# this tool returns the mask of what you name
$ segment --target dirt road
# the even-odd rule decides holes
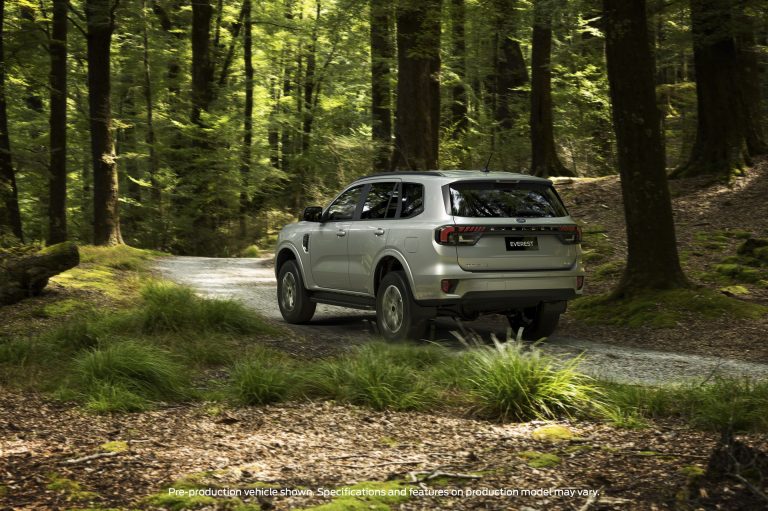
[[[276,281],[270,259],[181,257],[161,259],[157,266],[164,276],[179,283],[190,286],[203,296],[236,299],[271,320],[288,327],[299,335],[301,346],[314,353],[321,354],[345,349],[349,346],[365,342],[375,336],[375,315],[371,312],[359,311],[320,304],[311,323],[307,325],[287,325],[282,319],[276,302]],[[556,334],[541,345],[545,350],[552,353],[571,355],[585,353],[582,370],[596,377],[622,382],[653,384],[710,379],[717,374],[732,377],[768,378],[768,365],[722,358],[630,348],[560,337]],[[492,332],[502,339],[506,336],[506,319],[499,317],[487,317],[464,325],[488,341]],[[461,347],[451,332],[459,330],[459,325],[450,318],[440,318],[435,323],[431,340],[457,349]]]

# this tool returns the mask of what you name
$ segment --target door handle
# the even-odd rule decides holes
[[[375,235],[377,236],[381,236],[385,234],[385,230],[382,228],[377,228],[374,232]]]
[[[342,237],[346,236],[347,232],[344,230],[340,230],[342,229],[338,230],[336,234],[338,237]]]

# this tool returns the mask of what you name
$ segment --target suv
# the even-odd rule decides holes
[[[288,323],[305,323],[311,319],[319,303],[376,311],[380,333],[387,339],[421,338],[430,319],[440,315],[472,320],[485,313],[505,314],[514,330],[523,329],[523,338],[535,340],[553,333],[568,301],[581,294],[584,281],[580,228],[569,215],[549,180],[514,173],[475,171],[414,171],[379,174],[361,178],[348,185],[326,208],[307,207],[300,222],[285,226],[279,235],[275,261],[278,304],[283,316]]]

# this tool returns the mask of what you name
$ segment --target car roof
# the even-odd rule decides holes
[[[465,170],[433,170],[431,171],[399,171],[379,173],[361,177],[355,181],[358,181],[367,179],[401,177],[427,177],[457,179],[484,180],[518,180],[535,181],[545,183],[551,182],[547,179],[520,173],[505,172],[499,171]]]

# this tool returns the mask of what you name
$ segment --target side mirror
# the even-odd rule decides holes
[[[318,206],[311,206],[304,209],[302,216],[302,221],[314,222],[318,222],[322,221],[321,219],[322,211],[322,207]]]

